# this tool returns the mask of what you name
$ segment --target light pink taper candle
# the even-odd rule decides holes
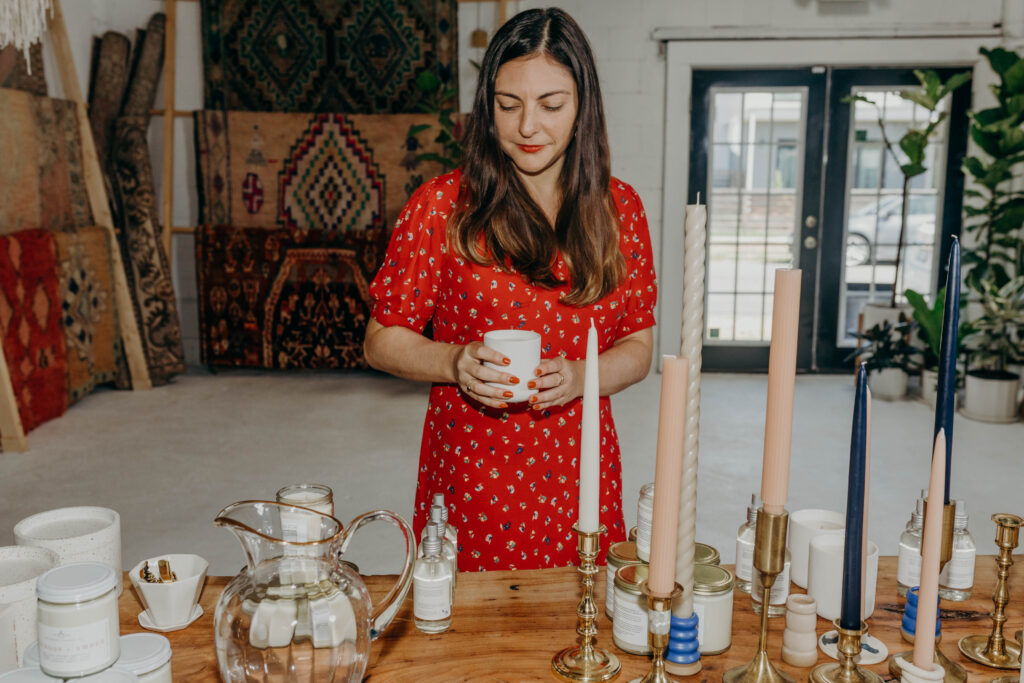
[[[946,470],[945,451],[945,432],[941,428],[935,440],[926,513],[923,531],[921,572],[913,654],[913,665],[927,671],[932,671],[935,645],[936,613],[940,567],[940,554],[942,538],[943,510]]]
[[[580,455],[579,512],[578,528],[581,532],[590,533],[599,531],[599,482],[600,439],[598,347],[596,329],[592,320],[588,332],[584,390],[582,400]]]
[[[662,376],[657,445],[648,588],[653,594],[670,595],[675,584],[677,536],[682,465],[688,361],[684,358],[665,355],[662,359]]]
[[[791,442],[801,284],[802,271],[798,269],[778,269],[775,274],[769,366],[768,388],[761,495],[764,511],[770,514],[781,514],[787,501]]]

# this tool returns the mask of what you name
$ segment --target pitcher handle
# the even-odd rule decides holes
[[[406,555],[403,568],[397,580],[385,597],[372,607],[370,618],[371,632],[371,640],[375,640],[390,624],[403,603],[412,583],[413,571],[416,554],[416,544],[413,531],[409,524],[400,516],[387,510],[376,510],[359,515],[350,522],[342,533],[342,538],[336,552],[336,559],[340,560],[350,541],[361,527],[371,522],[378,521],[388,522],[399,528],[404,537],[406,545]]]

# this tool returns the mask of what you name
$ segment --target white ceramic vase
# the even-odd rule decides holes
[[[815,599],[809,595],[797,594],[791,594],[787,600],[786,622],[783,635],[782,656],[783,660],[793,666],[802,667],[809,667],[817,664],[817,637],[816,628],[817,624],[816,603]]]
[[[979,421],[1000,423],[1013,422],[1018,419],[1018,396],[1019,377],[1010,375],[1004,378],[991,378],[977,375],[976,371],[967,372],[966,383],[966,404],[963,410],[965,416]]]
[[[899,368],[887,368],[882,370],[874,370],[870,373],[868,382],[873,397],[888,400],[898,400],[904,398],[907,392],[907,386],[908,380],[906,372]]]

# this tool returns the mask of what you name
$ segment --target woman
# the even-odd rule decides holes
[[[461,169],[434,179],[417,190],[400,215],[384,263],[370,288],[375,304],[364,347],[371,366],[408,379],[432,382],[421,448],[414,524],[417,534],[426,523],[432,492],[444,492],[451,522],[459,531],[459,567],[463,570],[524,569],[571,565],[578,561],[573,525],[577,519],[579,441],[587,332],[592,319],[598,330],[600,354],[601,477],[600,520],[608,529],[602,544],[624,540],[620,455],[608,397],[645,377],[650,366],[656,289],[646,216],[637,193],[612,177],[600,90],[590,47],[579,26],[562,10],[523,11],[497,31],[482,61],[473,109],[467,123]],[[524,328],[542,334],[542,360],[533,377],[517,377],[482,365],[509,365],[504,356],[480,343],[486,330]],[[538,390],[528,403],[508,404],[509,386],[524,382]],[[421,333],[432,322],[433,340]]]

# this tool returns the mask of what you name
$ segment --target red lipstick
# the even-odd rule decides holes
[[[544,147],[544,145],[516,145],[525,153],[532,154],[541,151]]]

